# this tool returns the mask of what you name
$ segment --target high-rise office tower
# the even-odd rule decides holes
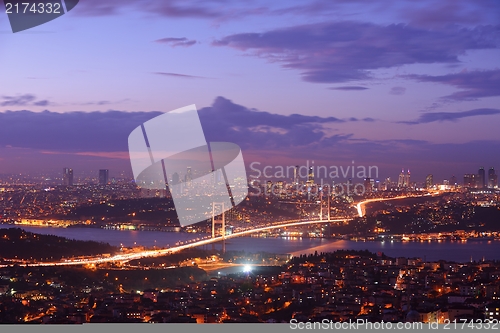
[[[312,165],[309,169],[308,177],[308,181],[310,184],[314,184],[314,173]]]
[[[426,188],[428,189],[432,188],[434,184],[433,181],[433,176],[432,174],[428,174],[426,178]]]
[[[392,186],[392,183],[390,177],[387,177],[385,180],[384,184],[385,186],[384,185],[384,190],[391,190]]]
[[[400,188],[404,187],[405,179],[404,169],[403,168],[400,174],[399,173],[398,182],[398,188]]]
[[[498,178],[494,168],[492,167],[491,167],[488,172],[488,188],[494,188],[498,186]]]
[[[109,175],[109,170],[107,169],[100,169],[99,172],[99,184],[102,185],[106,185],[108,183]]]
[[[353,189],[353,182],[352,178],[349,178],[346,183],[347,187],[347,192],[350,193]]]
[[[456,176],[455,175],[451,175],[453,176],[451,177],[449,182],[452,187],[456,187],[458,185]]]
[[[293,172],[293,185],[298,185],[299,181],[299,167],[298,165],[294,167]]]
[[[66,186],[73,186],[73,169],[69,168],[63,168],[63,180],[62,184]]]
[[[365,178],[364,180],[364,184],[365,192],[368,193],[372,193],[373,188],[372,185],[371,178]]]
[[[410,187],[410,171],[408,168],[407,175],[406,173],[405,178],[404,187]]]
[[[190,188],[192,185],[192,181],[193,177],[192,172],[192,168],[189,166],[188,165],[186,173],[184,177],[184,182],[183,184],[184,188]]]
[[[472,188],[476,188],[477,186],[478,175],[474,174],[465,174],[464,177],[464,186],[467,187]]]
[[[178,173],[176,171],[172,176],[172,185],[176,185],[180,183],[180,177]]]
[[[218,183],[218,184],[222,182],[223,182],[223,174],[221,169],[218,169],[215,171],[216,175],[216,183]]]
[[[181,179],[178,173],[176,172],[172,174],[171,183],[168,184],[171,186],[177,185],[181,183]],[[172,194],[176,194],[177,195],[181,193],[182,193],[182,189],[178,187],[171,187]]]
[[[480,188],[484,188],[486,184],[485,182],[486,178],[485,175],[485,171],[484,167],[481,167],[478,172],[477,187]]]

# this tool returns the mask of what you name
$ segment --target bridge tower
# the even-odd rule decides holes
[[[212,205],[212,238],[215,238],[215,225],[217,224],[221,224],[222,247],[222,253],[225,253],[225,234],[226,230],[225,225],[225,214],[224,203],[222,202],[213,202]],[[221,207],[222,214],[222,218],[221,221],[216,221],[215,216],[217,216],[215,207],[217,206]],[[212,243],[212,248],[214,251],[215,247],[215,243]]]
[[[321,188],[320,193],[320,215],[319,213],[320,221],[324,220],[323,219],[323,192]]]
[[[329,192],[327,197],[328,201],[328,208],[327,208],[328,210],[327,215],[328,213],[327,217],[328,215],[328,221],[332,220],[331,219],[330,210],[330,194]]]

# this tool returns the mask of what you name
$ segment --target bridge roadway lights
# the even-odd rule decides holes
[[[68,262],[64,261],[56,262],[44,262],[27,264],[23,264],[23,266],[53,266],[76,265],[81,265],[91,263],[100,263],[118,261],[129,261],[133,259],[138,259],[146,257],[154,257],[167,254],[168,253],[173,253],[186,248],[195,247],[212,243],[221,240],[247,235],[256,232],[269,229],[309,224],[335,222],[344,222],[346,223],[352,219],[342,217],[344,218],[334,218],[330,220],[322,221],[318,220],[310,221],[302,221],[286,222],[265,227],[261,227],[243,231],[229,235],[224,235],[220,237],[214,237],[210,239],[206,239],[195,242],[188,245],[184,245],[168,249],[168,250],[147,251],[136,253],[132,256],[123,257],[123,255],[107,258],[97,258],[88,260],[85,262]],[[370,202],[377,201],[394,200],[408,198],[407,196],[401,196],[399,197],[375,199],[367,200],[357,204],[360,205]],[[411,196],[414,197],[419,197],[429,195],[435,195],[440,193],[436,192],[432,194],[425,194],[417,196]],[[11,266],[9,264],[3,264],[0,268]]]
[[[276,229],[281,227],[285,227],[302,225],[319,223],[338,222],[342,222],[346,223],[353,219],[345,218],[333,218],[329,220],[321,221],[322,220],[285,222],[280,224],[257,228],[243,231],[226,236],[224,231],[221,237],[215,237],[214,220],[215,222],[215,208],[213,207],[212,239],[206,239],[192,243],[188,245],[183,245],[176,248],[169,248],[168,251],[145,251],[141,253],[136,253],[133,258],[124,258],[120,259],[115,257],[107,258],[100,258],[86,261],[87,263],[100,263],[118,261],[128,261],[132,259],[139,259],[145,257],[153,257],[176,252],[185,248],[195,247],[212,243],[221,240],[247,235],[256,232],[269,229]],[[27,266],[52,266],[75,265],[86,264],[81,262],[67,262],[61,261],[61,262],[29,264],[24,264]],[[371,199],[358,203],[357,208],[369,202],[402,199],[407,198],[406,196],[401,196],[399,197],[389,198]],[[10,266],[5,264],[0,266],[0,268]],[[423,194],[425,195],[413,196],[416,197],[424,196],[430,194]],[[224,215],[223,213],[223,224],[225,227]],[[433,194],[440,194],[438,192]]]

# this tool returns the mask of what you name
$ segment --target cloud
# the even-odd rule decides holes
[[[336,83],[372,79],[374,70],[411,64],[454,63],[459,62],[458,57],[469,50],[498,48],[498,27],[486,26],[469,29],[456,27],[439,30],[427,30],[402,24],[382,25],[367,23],[345,21],[304,25],[272,30],[260,33],[240,33],[227,36],[213,42],[215,46],[229,47],[281,64],[284,68],[299,70],[304,81],[320,83]]]
[[[344,119],[336,117],[322,117],[296,114],[288,115],[281,115],[247,108],[241,105],[236,104],[229,100],[223,97],[217,97],[212,106],[200,109],[200,116],[209,131],[213,128],[213,133],[219,133],[221,128],[231,128],[239,131],[260,126],[266,126],[283,129],[289,132],[295,130],[297,125],[303,128],[308,128],[314,131],[322,128],[320,124],[331,123],[343,123],[351,121],[361,121],[353,117],[348,119]],[[369,117],[369,121],[373,121]]]
[[[403,121],[398,123],[402,123],[411,125],[427,123],[435,122],[452,121],[456,121],[463,118],[479,116],[488,116],[500,114],[500,109],[481,108],[460,112],[431,112],[422,114],[417,120],[413,121]]]
[[[208,77],[196,76],[184,74],[175,73],[165,72],[154,72],[153,74],[171,77],[189,79],[209,79]]]
[[[452,0],[442,0],[438,2],[432,1],[419,1],[416,5],[408,3],[401,7],[401,17],[413,25],[434,28],[459,24],[464,25],[491,24],[498,24],[500,15],[500,3],[497,1],[474,1]]]
[[[168,44],[172,47],[176,47],[180,46],[185,47],[189,47],[197,43],[197,41],[195,40],[190,40],[184,37],[180,38],[176,38],[170,37],[168,38],[164,38],[156,40],[155,42],[160,43]]]
[[[123,112],[119,111],[97,112],[78,112],[58,113],[47,111],[40,112],[24,111],[7,111],[0,113],[0,123],[2,123],[2,131],[0,131],[0,146],[10,146],[20,148],[26,148],[65,152],[104,152],[127,151],[127,139],[130,132],[145,121],[162,113],[158,112]]]
[[[278,15],[289,14],[307,16],[335,18],[356,17],[365,18],[370,15],[384,16],[380,13],[391,15],[395,21],[409,24],[416,26],[434,29],[454,25],[498,24],[500,16],[500,3],[496,1],[442,0],[438,1],[432,0],[387,0],[382,2],[365,0],[312,1],[302,2],[298,5],[273,10],[272,12]]]
[[[31,104],[36,98],[34,95],[28,94],[23,94],[25,95],[11,96],[2,96],[3,102],[0,102],[0,106],[23,106]]]
[[[350,122],[373,122],[372,118],[357,118],[321,117],[295,114],[283,115],[257,110],[237,104],[223,97],[218,97],[211,106],[198,109],[207,142],[234,142],[241,146],[247,164],[256,161],[271,165],[304,165],[306,160],[315,160],[318,165],[350,165],[353,159],[357,165],[377,165],[380,169],[380,180],[387,176],[396,176],[402,166],[409,167],[414,171],[420,170],[423,177],[430,172],[446,171],[457,175],[477,168],[474,164],[500,165],[500,155],[490,153],[499,147],[499,141],[472,142],[461,144],[435,144],[421,140],[370,140],[355,138],[353,134],[330,130],[327,125],[341,125]],[[103,168],[130,171],[130,164],[128,160],[128,137],[132,130],[149,120],[164,113],[160,112],[131,112],[119,111],[97,112],[69,112],[65,113],[20,111],[0,112],[1,129],[0,134],[0,155],[3,159],[2,171],[37,170],[51,168],[59,173],[62,167],[71,166],[78,170],[96,170]],[[439,113],[422,115],[420,122],[447,121],[473,116],[500,114],[500,109],[480,109],[454,114]]]
[[[206,1],[200,2],[198,1],[189,3],[189,2],[179,0],[177,1],[163,1],[159,2],[155,0],[150,0],[148,5],[145,9],[158,15],[168,17],[177,17],[184,18],[188,17],[199,18],[214,18],[219,17],[226,11],[221,8],[224,1]]]
[[[46,106],[50,105],[50,102],[47,100],[43,100],[35,102],[34,101],[33,105],[40,106]]]
[[[238,12],[243,11],[243,8],[238,9],[239,4],[235,5],[223,0],[192,1],[178,0],[161,1],[153,0],[122,0],[118,1],[114,0],[87,0],[80,2],[77,8],[76,15],[91,16],[101,16],[118,15],[125,11],[144,12],[161,17],[178,18],[190,18],[213,19],[224,17],[228,17],[231,12]]]
[[[369,88],[361,86],[343,86],[339,87],[331,87],[327,89],[333,90],[350,91],[361,91],[369,89]]]
[[[32,94],[22,94],[24,95],[10,96],[3,96],[1,97],[0,106],[6,107],[11,106],[25,106],[29,105],[40,106],[47,106],[51,104],[48,100],[44,100],[36,101],[36,96]]]
[[[126,13],[145,13],[148,19],[155,18],[190,18],[206,20],[211,20],[218,24],[223,21],[234,21],[254,16],[265,17],[273,20],[282,18],[286,15],[296,17],[304,18],[309,21],[318,19],[339,20],[348,18],[357,19],[364,19],[375,16],[380,17],[390,16],[398,23],[403,23],[428,28],[433,28],[458,24],[497,24],[500,13],[498,1],[441,0],[437,2],[433,0],[388,0],[384,2],[364,0],[339,0],[335,1],[315,0],[309,0],[298,2],[283,1],[269,2],[258,1],[198,0],[170,0],[166,1],[150,0],[81,0],[73,14],[83,16],[105,16],[120,15]]]
[[[406,91],[406,89],[405,87],[401,87],[397,86],[398,87],[392,87],[389,93],[393,95],[404,95]]]
[[[109,159],[120,159],[129,161],[130,157],[128,152],[121,151],[117,152],[99,152],[95,151],[91,152],[77,152],[75,153],[69,152],[53,151],[44,150],[40,151],[41,154],[52,155],[71,155],[84,156],[99,157]]]
[[[218,96],[212,106],[200,109],[199,113],[205,133],[208,141],[225,141],[234,142],[246,149],[256,149],[266,147],[266,149],[273,149],[289,148],[308,145],[321,140],[326,136],[322,123],[343,123],[347,121],[336,117],[322,117],[293,114],[288,116],[250,109],[236,104],[225,98]]]
[[[104,100],[97,101],[93,101],[81,103],[73,103],[73,105],[96,105],[100,106],[114,104],[122,103],[130,101],[131,100],[127,98],[127,99],[118,100],[114,101]]]
[[[224,141],[236,143],[245,150],[260,151],[279,151],[284,154],[293,154],[302,151],[308,154],[325,148],[330,149],[333,144],[349,140],[351,133],[344,133],[332,135],[332,131],[325,124],[342,124],[352,122],[374,122],[373,118],[360,119],[353,117],[345,119],[332,116],[328,117],[321,117],[296,114],[288,115],[280,115],[248,108],[234,103],[223,97],[217,97],[212,106],[199,109],[200,118],[208,141]]]
[[[0,146],[10,146],[20,148],[40,149],[49,152],[70,152],[75,153],[128,151],[127,143],[128,136],[132,130],[146,121],[163,113],[160,112],[130,112],[118,111],[96,112],[76,112],[58,113],[47,111],[40,112],[22,111],[7,111],[0,114],[0,122],[2,126],[0,133]],[[218,97],[211,106],[200,109],[199,113],[207,139],[213,141],[226,141],[240,143],[244,146],[258,148],[264,143],[274,147],[287,148],[305,145],[325,139],[331,134],[323,125],[328,123],[337,124],[358,121],[374,121],[370,118],[360,119],[355,118],[343,119],[335,117],[321,117],[296,114],[282,115],[247,108],[222,97]]]
[[[102,101],[90,102],[83,103],[80,105],[98,105],[102,106],[103,105],[108,105],[112,103],[111,101],[104,100],[100,100]]]
[[[459,73],[450,74],[438,76],[424,75],[405,75],[404,77],[415,80],[419,82],[441,83],[453,86],[462,90],[447,96],[443,96],[442,99],[458,101],[467,101],[476,100],[480,98],[487,97],[500,96],[500,69],[495,69],[493,70],[463,71]]]

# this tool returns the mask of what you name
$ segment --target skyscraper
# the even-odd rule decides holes
[[[108,183],[109,175],[109,170],[107,169],[100,169],[99,172],[99,185],[106,185]]]
[[[185,176],[185,181],[188,182],[192,181],[192,169],[189,165],[187,168],[186,178]]]
[[[473,188],[477,187],[477,178],[478,178],[476,174],[465,174],[464,177],[464,186],[466,187]]]
[[[172,185],[176,185],[180,183],[180,177],[178,173],[176,171],[172,176]]]
[[[405,179],[404,169],[403,168],[400,174],[399,173],[398,182],[398,188],[402,188],[404,187]]]
[[[480,188],[485,188],[486,183],[485,182],[486,178],[485,175],[485,171],[484,167],[481,167],[478,172],[477,187]]]
[[[181,180],[179,174],[176,172],[172,174],[172,178],[171,183],[168,184],[171,186],[177,185],[181,183]],[[176,194],[177,195],[183,192],[182,191],[179,187],[171,187],[172,194]]]
[[[223,180],[223,176],[222,171],[221,169],[217,169],[215,172],[216,176],[216,183],[218,184],[222,182]]]
[[[364,184],[365,192],[368,193],[372,193],[373,187],[372,188],[371,178],[365,178],[364,180]]]
[[[66,186],[72,186],[73,184],[73,169],[69,168],[63,168],[63,180],[62,184]]]
[[[433,181],[433,176],[432,174],[428,174],[426,178],[426,189],[428,189],[432,188],[434,184]]]
[[[405,178],[404,187],[410,187],[410,171],[408,168],[407,175],[406,173]]]
[[[293,183],[294,185],[298,185],[299,181],[299,167],[298,165],[294,167],[293,174]]]
[[[458,185],[456,176],[454,175],[452,175],[451,179],[450,177],[450,182],[449,182],[452,187],[456,187]]]
[[[492,167],[491,167],[488,172],[488,188],[494,188],[498,186],[498,178],[494,168]]]
[[[314,173],[312,165],[309,169],[308,177],[308,181],[310,184],[314,184]]]
[[[384,189],[385,190],[391,190],[392,187],[392,183],[390,177],[388,177],[385,179],[384,186],[385,184]]]

